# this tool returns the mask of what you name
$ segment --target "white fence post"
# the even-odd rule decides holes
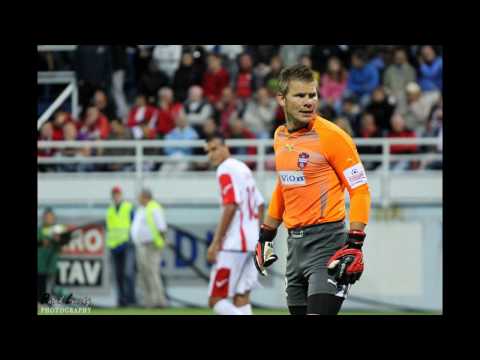
[[[143,186],[143,146],[141,142],[137,142],[135,145],[135,154],[136,160],[135,164],[136,176],[136,187],[135,196],[138,194]]]
[[[257,150],[257,172],[260,185],[260,189],[262,194],[265,194],[266,185],[265,183],[266,179],[265,172],[265,156],[266,150],[265,141],[266,140],[262,139],[258,141]]]
[[[76,119],[78,119],[79,113],[79,102],[78,85],[76,79],[71,83],[73,84],[72,101],[72,116]]]
[[[390,148],[388,139],[383,139],[382,146],[382,166],[383,164],[382,170],[381,191],[382,207],[387,209],[390,205],[390,193],[389,189],[390,181]]]

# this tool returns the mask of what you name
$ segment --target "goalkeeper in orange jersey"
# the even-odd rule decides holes
[[[279,77],[279,92],[276,99],[285,112],[286,124],[277,128],[274,135],[274,145],[277,180],[266,217],[262,225],[254,259],[255,264],[261,275],[266,275],[268,267],[278,259],[273,250],[273,242],[279,225],[283,222],[288,231],[288,249],[286,275],[287,304],[291,315],[315,314],[324,315],[337,315],[351,285],[359,279],[363,271],[363,260],[362,247],[365,236],[365,228],[368,221],[370,205],[370,194],[366,175],[355,145],[350,136],[333,123],[316,114],[318,99],[317,83],[311,70],[301,64],[283,69]],[[345,188],[350,195],[350,225],[346,228]]]

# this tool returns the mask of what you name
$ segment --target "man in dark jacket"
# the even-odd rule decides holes
[[[103,89],[108,95],[110,92],[112,72],[112,56],[111,47],[103,45],[80,45],[76,48],[74,67],[77,76],[79,89],[79,100],[83,110],[86,108],[95,91],[98,89]]]
[[[187,52],[182,55],[181,63],[180,66],[175,73],[173,81],[173,87],[175,99],[176,101],[183,102],[187,99],[188,94],[188,90],[191,86],[196,85],[200,85],[202,80],[201,78],[201,74],[198,73],[197,69],[194,65],[193,53]]]
[[[376,124],[381,132],[385,132],[390,130],[390,120],[393,113],[395,107],[386,97],[384,89],[380,86],[374,90],[370,104],[366,107],[366,111],[374,116]]]

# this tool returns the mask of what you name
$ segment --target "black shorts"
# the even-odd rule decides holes
[[[314,294],[331,294],[345,298],[349,287],[344,285],[338,285],[332,276],[328,274],[326,265],[331,256],[345,244],[348,236],[344,221],[338,221],[338,222],[326,223],[295,230],[289,230],[289,235],[287,240],[288,248],[286,272],[286,284],[287,302],[288,306],[307,306],[307,297]]]

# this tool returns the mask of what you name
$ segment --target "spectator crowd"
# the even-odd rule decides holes
[[[80,45],[73,53],[57,52],[38,52],[38,71],[75,71],[79,90],[80,113],[76,119],[67,108],[59,110],[38,131],[38,140],[100,140],[163,139],[182,140],[203,139],[218,130],[227,138],[254,139],[272,138],[275,129],[285,121],[283,112],[276,102],[277,78],[282,68],[299,62],[312,68],[318,82],[319,104],[318,111],[321,116],[335,123],[353,137],[364,138],[399,137],[442,137],[442,106],[443,64],[441,47],[429,45],[376,46],[362,45],[160,45],[86,46]],[[133,155],[133,149],[84,147],[44,150],[39,148],[38,157],[61,156],[83,157],[94,156]],[[132,170],[132,164],[79,164],[39,165],[39,171],[111,171]],[[167,155],[173,158],[203,153],[201,149],[166,148],[145,150],[145,154]],[[441,146],[391,145],[391,154],[403,154],[423,152],[441,152]],[[397,169],[441,168],[441,162],[435,161],[422,165],[412,160],[392,164]],[[358,146],[360,154],[381,154],[381,146]],[[237,154],[255,154],[255,148],[237,149]],[[164,164],[161,169],[166,171],[179,166],[173,161]],[[380,162],[365,162],[368,171],[379,167]],[[38,103],[54,100],[45,98],[45,91],[39,91]],[[160,170],[160,164],[147,164],[148,170]],[[202,165],[191,164],[199,170]]]

